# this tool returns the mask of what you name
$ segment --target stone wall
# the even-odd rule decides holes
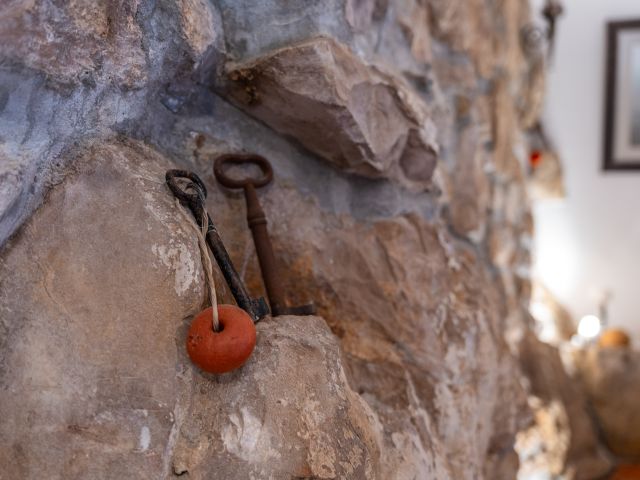
[[[537,55],[523,48],[521,32],[529,20],[528,3],[520,0],[361,0],[289,1],[123,0],[116,2],[13,0],[0,6],[0,298],[0,457],[6,478],[221,478],[512,479],[518,467],[513,438],[530,421],[517,361],[506,344],[505,334],[526,329],[531,218],[525,187],[526,146],[523,132],[538,114],[542,72]],[[243,150],[260,153],[273,162],[276,180],[260,194],[291,303],[315,300],[320,317],[281,317],[259,323],[257,352],[242,370],[223,376],[206,375],[189,363],[183,345],[190,318],[205,304],[204,282],[196,239],[163,182],[164,171],[174,165],[198,172],[209,188],[207,206],[251,292],[260,293],[262,286],[240,194],[222,189],[212,175],[212,160],[220,153]],[[216,275],[220,299],[232,302],[220,275]]]

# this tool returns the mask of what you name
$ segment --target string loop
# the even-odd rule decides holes
[[[187,213],[176,197],[176,204],[196,233],[205,276],[205,281],[209,296],[210,303],[212,308],[212,327],[214,331],[220,332],[220,324],[218,315],[217,298],[213,274],[213,269],[209,247],[206,241],[206,235],[208,231],[208,225],[209,223],[207,211],[203,208],[202,225],[198,226],[192,216]],[[195,189],[204,207],[204,201],[202,193],[199,188]]]

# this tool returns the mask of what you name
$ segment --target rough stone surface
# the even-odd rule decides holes
[[[159,478],[164,470],[167,440],[172,429],[184,326],[183,318],[198,311],[203,299],[202,269],[195,238],[183,217],[174,215],[175,205],[162,181],[163,171],[171,164],[141,144],[89,142],[90,146],[77,152],[63,188],[53,188],[45,203],[5,248],[0,262],[1,380],[0,463],[7,478]]]
[[[74,154],[74,169],[5,249],[1,291],[5,336],[3,355],[3,408],[23,412],[4,424],[2,454],[7,459],[19,452],[20,460],[11,463],[17,474],[29,477],[48,469],[64,478],[103,475],[110,479],[131,472],[166,476],[187,471],[197,479],[224,468],[242,478],[289,478],[296,475],[323,478],[472,478],[486,467],[492,479],[497,465],[510,461],[509,446],[524,400],[515,379],[517,366],[500,336],[500,291],[483,288],[489,282],[469,248],[455,249],[443,226],[431,226],[413,215],[367,224],[322,213],[313,202],[286,185],[268,190],[263,203],[270,213],[287,204],[294,209],[272,215],[274,241],[287,268],[286,284],[294,302],[311,293],[337,338],[317,319],[283,319],[260,326],[259,366],[220,379],[199,374],[189,363],[182,348],[188,316],[196,311],[204,298],[196,242],[161,179],[170,162],[141,143],[118,139],[102,143],[98,141]],[[235,259],[251,249],[250,239],[232,219],[242,211],[242,202],[210,184],[209,210],[217,212],[226,201],[228,213],[217,218],[222,233],[238,239],[228,245]],[[255,259],[242,268],[253,290],[259,286]],[[9,276],[27,256],[32,267]],[[62,452],[45,448],[50,444],[67,445]],[[81,202],[88,190],[97,202]],[[46,235],[41,231],[53,222],[57,227]],[[147,265],[144,282],[139,279],[141,265]],[[51,219],[64,212],[60,224]],[[87,226],[85,218],[101,218]],[[73,461],[89,455],[91,462]],[[36,374],[41,363],[49,368]],[[509,409],[500,399],[510,398]]]
[[[263,56],[247,64],[229,66],[229,95],[246,111],[281,133],[292,136],[310,150],[347,171],[374,177],[388,177],[400,179],[406,184],[424,188],[428,185],[436,163],[435,129],[421,101],[401,80],[368,67],[345,47],[332,39],[316,38]]]
[[[272,478],[276,479],[305,478],[347,478],[360,479],[379,478],[381,455],[379,441],[383,428],[364,400],[349,387],[343,368],[338,341],[320,317],[279,317],[275,320],[266,320],[258,325],[258,342],[252,358],[242,371],[215,378],[186,367],[184,380],[188,387],[176,407],[179,417],[175,427],[172,468],[175,475],[188,474],[189,478],[202,479],[210,478],[213,471],[218,478]]]
[[[529,401],[535,413],[535,421],[529,429],[519,434],[518,449],[523,460],[523,466],[520,473],[524,478],[536,478],[536,475],[547,474],[585,480],[603,478],[612,470],[614,463],[602,444],[599,433],[599,425],[595,423],[590,410],[591,406],[581,384],[567,375],[557,348],[539,341],[533,334],[529,332],[520,344],[520,357],[527,381]]]
[[[382,478],[416,478],[426,477],[473,478],[489,453],[501,457],[509,453],[509,432],[517,428],[525,400],[518,385],[512,381],[518,369],[499,333],[503,327],[498,292],[484,287],[493,281],[479,268],[472,250],[457,244],[441,226],[427,224],[413,214],[363,225],[346,219],[316,218],[305,212],[305,203],[294,197],[278,201],[276,193],[275,205],[294,204],[301,210],[290,216],[299,220],[294,224],[283,216],[274,216],[274,237],[279,244],[289,243],[296,254],[287,264],[290,275],[289,291],[301,290],[300,280],[306,277],[310,283],[303,291],[312,292],[322,314],[341,341],[346,357],[351,384],[367,401],[385,426]],[[433,452],[434,466],[426,462],[422,452]],[[510,398],[512,403],[496,408],[498,398]],[[458,435],[461,425],[470,435]]]
[[[136,0],[117,5],[106,2],[92,2],[74,1],[61,5],[48,1],[6,1],[0,9],[1,26],[0,31],[0,55],[6,60],[17,63],[27,68],[44,72],[51,81],[61,84],[96,83],[98,75],[124,89],[134,89],[142,87],[147,79],[146,59],[142,46],[142,33],[135,17],[140,2]]]
[[[115,142],[94,145],[77,153],[74,168],[62,188],[56,189],[8,247],[3,259],[0,292],[3,324],[2,384],[12,387],[0,391],[3,413],[15,412],[0,425],[3,473],[14,478],[35,478],[46,471],[48,478],[164,478],[189,472],[190,478],[210,478],[211,471],[224,478],[378,478],[380,424],[362,398],[351,390],[344,375],[338,342],[322,319],[289,317],[261,323],[258,328],[258,346],[249,364],[241,372],[218,377],[203,374],[190,364],[183,347],[190,314],[197,312],[203,301],[202,274],[196,241],[162,180],[169,162],[139,143]],[[15,276],[10,274],[25,257],[32,267]],[[113,215],[113,208],[128,210],[126,216]],[[89,190],[95,202],[84,202]],[[64,212],[60,223],[50,220]],[[87,224],[86,218],[101,219]],[[145,265],[142,282],[140,266]]]
[[[575,351],[573,357],[577,377],[585,389],[595,412],[605,443],[613,453],[627,463],[640,463],[640,417],[637,411],[637,399],[640,394],[640,372],[638,368],[640,361],[640,354],[630,349],[622,348],[600,348],[595,345],[588,349]]]
[[[532,226],[524,174],[527,125],[521,99],[537,98],[541,82],[532,82],[533,60],[521,52],[520,33],[530,14],[522,1],[306,0],[288,2],[228,0],[130,0],[102,3],[15,0],[0,6],[0,346],[0,457],[10,478],[171,478],[188,473],[190,478],[223,478],[513,479],[518,468],[514,438],[530,418],[517,359],[505,342],[505,333],[528,330],[529,249]],[[213,180],[211,161],[219,153],[241,150],[256,152],[272,160],[276,181],[260,192],[290,303],[317,302],[320,318],[287,317],[260,325],[257,353],[243,370],[223,377],[203,376],[186,359],[183,344],[189,318],[204,305],[203,278],[194,233],[163,183],[164,170],[174,165],[196,171],[208,185],[208,207],[247,286],[255,294],[263,290],[240,193],[223,190]],[[219,274],[215,273],[221,301],[232,301]]]

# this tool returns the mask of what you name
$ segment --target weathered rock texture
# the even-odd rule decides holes
[[[520,475],[525,478],[535,478],[541,475],[553,475],[584,480],[604,478],[613,468],[614,462],[602,444],[599,433],[599,425],[595,422],[590,410],[591,405],[580,383],[569,377],[565,372],[561,358],[557,349],[536,339],[530,332],[520,344],[519,354],[526,377],[529,400],[535,413],[536,420],[529,430],[520,433],[518,438],[519,450],[524,460]]]
[[[213,471],[218,478],[379,478],[381,469],[380,438],[383,434],[381,426],[365,401],[349,387],[342,364],[339,344],[322,319],[315,317],[281,317],[258,324],[259,343],[251,360],[241,372],[218,378],[213,378],[187,368],[185,395],[179,403],[180,419],[177,424],[173,460],[173,472],[178,475],[188,473],[189,478],[210,478]]]
[[[319,37],[309,41],[279,50],[250,63],[230,66],[228,75],[231,80],[229,93],[246,111],[280,132],[294,137],[310,150],[347,171],[374,177],[387,177],[398,178],[408,184],[427,186],[436,164],[435,130],[424,104],[418,100],[402,79],[386,75],[363,63],[343,45],[332,39]]]
[[[53,188],[44,204],[8,245],[1,262],[2,386],[0,397],[2,412],[0,451],[3,474],[11,478],[124,478],[140,475],[155,479],[162,474],[176,407],[176,394],[182,374],[178,360],[185,314],[198,312],[203,296],[202,270],[197,247],[189,225],[174,213],[175,205],[162,182],[163,171],[170,164],[142,144],[95,143],[75,154],[63,188]]]
[[[576,369],[576,376],[585,389],[592,405],[606,445],[623,463],[640,463],[640,415],[637,410],[637,400],[640,393],[640,353],[626,348],[600,348],[594,345],[587,349],[573,352],[573,359]]]
[[[534,60],[522,51],[521,31],[530,16],[525,1],[462,1],[185,1],[59,2],[18,0],[0,5],[0,237],[0,339],[0,454],[6,475],[16,478],[170,478],[188,473],[190,478],[512,479],[519,467],[513,438],[529,419],[517,361],[506,345],[504,334],[528,328],[530,216],[524,178],[525,136],[536,102],[525,108],[521,99],[539,99],[540,82],[532,80]],[[262,288],[240,193],[221,190],[212,177],[212,161],[216,154],[242,149],[262,154],[272,161],[277,179],[260,193],[291,302],[316,301],[321,318],[282,318],[260,324],[257,352],[242,371],[219,377],[203,375],[186,360],[183,344],[188,321],[204,302],[203,277],[194,233],[163,183],[164,170],[174,165],[193,170],[204,179],[210,192],[207,204],[248,287],[257,294]],[[218,274],[219,298],[231,301]]]

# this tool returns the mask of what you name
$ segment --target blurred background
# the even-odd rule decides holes
[[[606,25],[608,21],[640,19],[640,3],[636,0],[569,0],[564,3],[565,11],[558,23],[553,55],[550,63],[544,119],[562,163],[565,194],[562,198],[540,199],[534,202],[536,231],[534,243],[534,274],[568,310],[576,320],[591,314],[597,315],[605,303],[608,325],[625,328],[636,340],[640,337],[640,323],[638,319],[638,286],[640,282],[640,217],[635,212],[635,206],[640,199],[640,170],[603,171],[603,141],[605,105]],[[534,8],[542,9],[545,1],[533,0]]]
[[[538,340],[559,354],[564,373],[556,378],[551,365],[530,371],[540,373],[538,397],[528,399],[536,412],[536,427],[519,437],[520,479],[595,478],[640,479],[640,413],[637,406],[640,399],[640,322],[638,316],[640,273],[640,219],[634,208],[640,197],[640,146],[637,136],[640,100],[640,3],[636,0],[568,0],[561,2],[532,0],[532,6],[543,26],[540,31],[549,33],[548,70],[544,111],[541,122],[531,131],[530,180],[535,222],[532,274],[534,285],[530,308]],[[564,452],[563,467],[554,467],[552,450]],[[544,400],[544,391],[564,405],[558,411],[553,400]],[[605,473],[607,462],[615,471]]]

